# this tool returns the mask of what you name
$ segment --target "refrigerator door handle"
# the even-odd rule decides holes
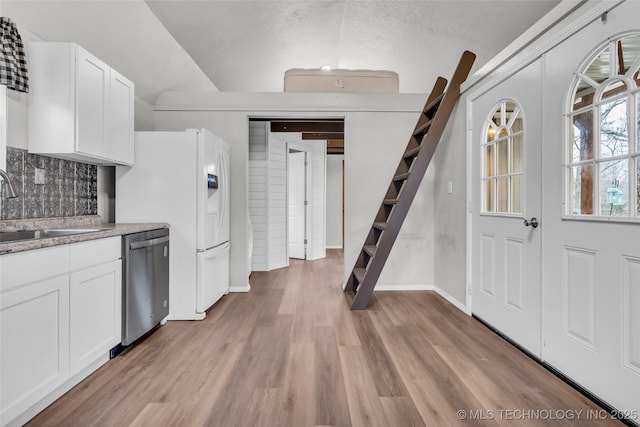
[[[133,250],[153,246],[164,243],[169,241],[169,236],[157,238],[141,241],[135,241],[130,243],[130,249]]]
[[[220,215],[219,226],[223,227],[226,219],[225,217],[226,207],[226,203],[227,191],[229,191],[228,185],[226,165],[225,160],[224,153],[219,154],[219,160],[220,168],[222,173],[221,174],[223,178],[222,187],[222,193],[220,199],[220,210],[221,214]]]

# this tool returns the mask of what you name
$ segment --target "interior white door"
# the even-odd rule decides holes
[[[289,258],[305,259],[306,254],[305,250],[306,208],[305,204],[306,194],[306,152],[289,152],[288,157],[289,164],[288,171],[288,230]]]
[[[472,313],[518,343],[535,356],[540,357],[541,335],[541,252],[541,227],[525,226],[525,220],[541,219],[540,161],[541,61],[536,61],[511,78],[472,100],[471,108],[472,198]]]

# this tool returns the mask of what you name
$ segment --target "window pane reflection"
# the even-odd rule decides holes
[[[593,159],[593,114],[592,110],[587,111],[572,117],[571,135],[570,135],[572,143],[571,148],[571,161],[574,162]]]
[[[579,110],[579,109],[587,107],[593,104],[595,92],[595,88],[588,83],[583,80],[580,80],[575,92],[573,100],[573,111]]]
[[[627,159],[609,162],[604,162],[600,164],[600,192],[600,214],[604,216],[628,216],[629,212],[628,193],[629,184],[628,175],[628,162]]]
[[[593,214],[593,165],[589,164],[590,165],[577,166],[571,167],[569,179],[570,184],[569,205],[569,213],[575,215],[589,215]]]
[[[485,177],[491,177],[495,175],[494,162],[494,146],[490,145],[485,148]]]
[[[507,154],[508,140],[502,140],[497,143],[497,152],[498,156],[497,161],[497,175],[506,175],[508,172],[508,161]]]
[[[486,212],[495,212],[494,206],[495,204],[495,180],[488,180],[484,182],[484,206],[483,210]]]
[[[627,99],[623,98],[601,106],[601,111],[600,118],[601,122],[600,141],[600,157],[612,157],[628,154],[628,131],[627,108]]]
[[[522,133],[512,138],[511,143],[512,143],[511,150],[511,173],[517,173],[522,172],[523,146],[523,140]]]
[[[621,70],[618,66],[618,74],[626,74],[637,57],[639,53],[638,48],[640,45],[640,35],[637,34],[628,36],[619,41],[623,55],[622,55],[624,66],[624,70]]]
[[[508,178],[499,178],[497,181],[497,212],[504,213],[509,212],[509,203],[508,182]]]

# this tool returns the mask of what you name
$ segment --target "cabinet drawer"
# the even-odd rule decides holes
[[[69,245],[62,245],[53,247],[38,249],[12,254],[8,254],[0,256],[0,292],[4,292],[27,284],[37,282],[63,274],[68,274],[69,266]]]
[[[70,271],[74,271],[85,268],[101,264],[121,258],[121,236],[106,238],[70,244]]]

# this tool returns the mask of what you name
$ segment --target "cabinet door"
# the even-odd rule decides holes
[[[106,125],[108,117],[110,67],[80,47],[77,47],[76,68],[76,152],[93,156],[106,157],[107,135]]]
[[[132,165],[134,160],[134,84],[116,71],[112,69],[110,76],[110,100],[108,130],[108,151],[109,157],[118,163],[122,163]]]
[[[109,351],[112,347],[120,343],[121,337],[121,316],[122,310],[121,303],[122,287],[121,260],[107,263],[75,272],[70,275],[70,365],[71,375],[75,374]]]
[[[1,419],[7,422],[13,419],[62,384],[69,376],[69,276],[65,274],[3,293],[0,299],[0,315],[1,333],[0,337],[1,361]]]

